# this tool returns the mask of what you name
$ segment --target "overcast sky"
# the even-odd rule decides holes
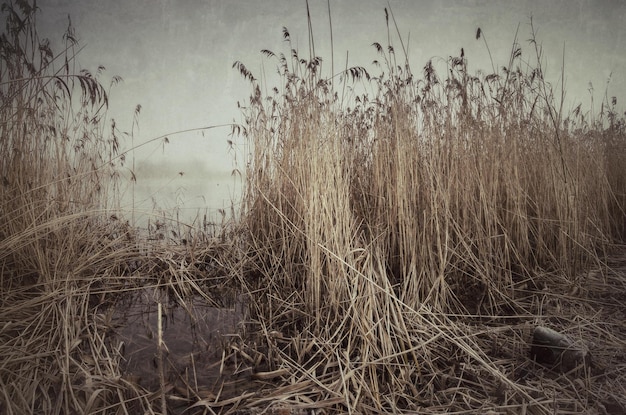
[[[262,56],[260,49],[287,52],[282,36],[282,26],[287,27],[303,56],[308,53],[305,0],[50,0],[37,2],[41,10],[39,21],[42,34],[54,41],[61,39],[69,14],[82,45],[86,46],[77,59],[81,67],[94,71],[101,64],[107,68],[105,82],[114,75],[120,75],[125,81],[112,91],[110,115],[116,119],[121,130],[130,130],[133,111],[137,104],[143,106],[134,142],[139,143],[170,133],[170,143],[164,148],[159,144],[149,145],[137,152],[137,171],[142,200],[154,196],[166,207],[181,206],[188,210],[198,207],[220,208],[227,204],[223,201],[234,188],[229,175],[233,165],[227,142],[230,130],[226,128],[175,135],[171,132],[240,121],[236,101],[245,101],[249,94],[249,85],[232,66],[234,60],[242,61],[258,78],[262,72],[275,72],[275,62]],[[552,1],[436,1],[389,0],[389,4],[405,39],[410,39],[409,55],[414,72],[418,72],[430,58],[457,55],[463,46],[471,72],[491,67],[483,41],[474,39],[479,26],[485,35],[497,66],[506,65],[516,29],[520,24],[519,40],[525,54],[531,52],[527,40],[530,35],[529,19],[531,15],[548,61],[548,79],[559,83],[562,54],[565,47],[565,75],[570,109],[580,102],[589,107],[589,82],[593,84],[596,102],[602,99],[610,73],[609,96],[617,95],[620,109],[626,99],[626,2],[578,0]],[[388,7],[387,0],[330,0],[336,62],[344,62],[349,50],[349,66],[362,65],[376,73],[370,62],[377,58],[372,42],[386,43],[386,29],[383,8]],[[322,57],[329,72],[330,50],[327,0],[309,0],[317,52]]]

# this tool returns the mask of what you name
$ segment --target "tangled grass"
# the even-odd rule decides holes
[[[290,384],[308,380],[317,386],[318,395],[303,400],[341,402],[341,411],[360,413],[405,412],[581,413],[605,405],[624,409],[622,375],[580,371],[572,377],[540,377],[528,356],[530,326],[544,324],[575,333],[576,340],[606,339],[594,352],[624,348],[623,330],[613,331],[620,323],[609,315],[591,325],[575,311],[600,312],[598,299],[614,288],[620,294],[608,302],[618,311],[624,294],[624,278],[608,271],[605,259],[613,244],[624,240],[624,121],[615,111],[616,100],[607,101],[599,115],[562,112],[563,91],[555,90],[543,77],[541,48],[532,30],[528,56],[516,40],[507,65],[495,73],[470,75],[464,54],[445,60],[445,75],[438,74],[431,60],[424,66],[421,77],[413,72],[406,57],[397,56],[399,38],[384,47],[376,42],[378,74],[372,75],[363,67],[344,68],[338,85],[322,75],[323,59],[313,55],[303,59],[291,45],[288,29],[282,31],[290,50],[286,53],[262,52],[277,63],[280,84],[264,95],[261,88],[268,80],[259,80],[239,61],[233,65],[253,86],[242,132],[252,149],[244,201],[249,270],[242,281],[251,294],[253,310],[262,332],[290,340],[281,344],[268,334],[269,355],[291,370]],[[602,366],[624,365],[624,352],[619,352]],[[344,94],[364,83],[374,94]],[[611,399],[602,393],[607,384],[621,384]],[[602,269],[602,283],[587,273],[592,267]],[[396,20],[386,11],[388,27]]]
[[[252,85],[251,101],[242,109],[246,121],[234,129],[248,139],[251,150],[240,222],[230,225],[215,239],[196,232],[181,245],[168,244],[158,223],[155,238],[143,239],[115,207],[125,160],[115,128],[105,128],[108,91],[89,71],[73,69],[77,46],[72,28],[67,28],[65,50],[56,55],[36,34],[35,8],[23,0],[3,6],[6,27],[0,48],[0,175],[0,413],[165,413],[184,409],[188,413],[383,413],[622,413],[626,408],[624,305],[626,282],[622,242],[625,237],[625,122],[616,112],[616,99],[606,100],[599,114],[562,112],[562,94],[543,79],[541,48],[532,32],[528,51],[515,41],[507,65],[494,73],[470,75],[464,54],[446,59],[444,77],[428,61],[419,76],[396,51],[401,39],[373,45],[378,57],[376,76],[363,67],[346,68],[330,79],[323,75],[323,60],[313,52],[306,60],[292,47],[288,30],[282,30],[289,47],[287,54],[262,51],[277,63],[280,84],[265,94],[258,79],[239,61],[234,66]],[[122,371],[123,349],[110,318],[118,297],[148,285],[169,290],[183,306],[187,298],[198,295],[210,302],[225,289],[245,293],[251,318],[238,342],[226,345],[219,373],[231,358],[251,369],[248,390],[238,395],[224,393],[228,387],[187,384],[183,394],[163,377],[164,347],[159,335],[159,391],[146,390]],[[551,326],[588,348],[593,359],[566,373],[551,372],[528,357],[532,328],[537,325]],[[385,12],[390,33],[394,25],[393,13]]]

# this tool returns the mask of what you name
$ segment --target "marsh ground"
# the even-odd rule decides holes
[[[161,212],[141,228],[130,222],[136,212],[119,209],[124,178],[135,180],[121,132],[107,118],[108,92],[96,74],[73,68],[78,45],[70,27],[66,34],[66,48],[58,55],[35,33],[35,7],[23,0],[2,8],[7,24],[0,45],[0,160],[0,413],[330,413],[580,413],[617,414],[626,411],[625,310],[626,121],[617,109],[617,98],[606,96],[598,113],[563,109],[564,84],[553,86],[544,78],[542,49],[531,22],[530,42],[514,41],[507,66],[470,75],[464,52],[443,60],[443,72],[430,60],[417,73],[410,69],[392,10],[385,10],[388,44],[374,43],[377,73],[351,66],[324,77],[324,59],[315,55],[312,38],[309,57],[301,57],[286,27],[281,34],[288,51],[261,51],[276,67],[279,79],[273,88],[238,61],[232,66],[252,88],[249,101],[240,105],[244,122],[231,128],[248,142],[243,196],[240,210],[223,213],[219,227],[202,219],[187,225]],[[557,330],[590,352],[591,359],[562,374],[537,364],[529,356],[531,333],[538,324]],[[480,28],[475,37],[487,43]]]

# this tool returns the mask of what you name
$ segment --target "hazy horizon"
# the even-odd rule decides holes
[[[134,108],[139,104],[142,108],[134,138],[135,146],[167,134],[169,145],[157,140],[135,151],[136,203],[148,200],[141,208],[149,209],[154,198],[163,206],[178,206],[190,212],[205,208],[213,211],[227,206],[240,188],[233,183],[231,173],[234,168],[245,170],[245,150],[242,140],[235,137],[233,149],[228,144],[230,128],[226,127],[178,134],[174,132],[241,121],[236,103],[248,99],[249,85],[231,65],[240,60],[258,77],[265,76],[271,80],[277,62],[262,56],[260,49],[289,53],[282,37],[282,27],[288,27],[294,44],[304,56],[308,56],[306,1],[231,1],[195,0],[184,2],[142,0],[138,1],[53,0],[39,6],[42,35],[59,43],[68,22],[68,13],[83,48],[77,60],[81,67],[95,72],[98,65],[106,66],[104,85],[116,74],[125,80],[111,92],[110,113],[121,130],[131,131]],[[475,1],[381,1],[330,1],[334,47],[335,74],[345,65],[348,52],[348,66],[361,65],[376,74],[371,62],[378,58],[372,42],[387,43],[387,34],[383,9],[390,6],[404,40],[408,42],[409,57],[414,72],[418,74],[430,58],[457,56],[463,47],[472,73],[480,69],[491,73],[491,63],[483,39],[475,40],[476,29],[480,26],[488,43],[496,66],[505,66],[519,24],[518,40],[526,56],[532,56],[528,41],[530,15],[547,59],[547,79],[555,85],[559,82],[564,51],[567,98],[566,112],[579,103],[589,110],[591,83],[597,113],[611,74],[608,96],[617,96],[621,114],[626,93],[626,58],[623,53],[625,42],[626,3],[605,1],[507,2]],[[331,63],[327,1],[309,1],[317,55],[324,57],[324,73],[329,76]],[[128,139],[124,146],[127,150],[131,145]]]

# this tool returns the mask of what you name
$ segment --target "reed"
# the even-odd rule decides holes
[[[119,130],[107,119],[108,89],[100,81],[103,66],[93,73],[75,68],[79,48],[71,25],[66,32],[64,49],[56,55],[36,31],[36,8],[23,0],[1,7],[6,23],[0,51],[0,413],[166,413],[238,413],[262,409],[268,413],[299,413],[312,408],[332,413],[590,413],[617,413],[626,407],[626,344],[623,331],[624,264],[610,255],[626,236],[625,120],[617,114],[617,99],[606,99],[599,113],[563,110],[564,91],[544,80],[540,46],[531,28],[529,48],[514,41],[506,66],[489,73],[469,74],[466,54],[426,63],[419,74],[412,71],[391,10],[384,10],[389,34],[387,45],[374,43],[377,73],[355,66],[327,76],[311,38],[308,58],[301,57],[283,28],[287,53],[261,52],[278,66],[278,86],[264,92],[269,79],[258,80],[240,61],[233,65],[252,86],[250,101],[242,109],[245,122],[232,128],[247,138],[250,150],[241,212],[233,212],[238,222],[223,222],[219,235],[210,235],[205,217],[202,230],[164,215],[150,221],[144,233],[128,224],[118,206],[126,167]],[[192,355],[190,372],[174,380],[165,375],[167,347],[159,338],[160,390],[148,391],[122,371],[123,346],[114,333],[112,317],[118,298],[147,285],[153,287],[158,305],[170,297],[187,310],[186,298],[194,297],[222,304],[243,291],[251,319],[239,338],[224,338],[221,363],[204,368]],[[593,346],[594,365],[563,374],[546,373],[528,358],[528,340],[535,324],[547,324]],[[200,370],[217,370],[223,380],[236,360],[235,374],[250,373],[246,392],[238,394],[234,384],[200,385]],[[480,29],[476,41],[486,41]]]
[[[107,339],[103,299],[122,285],[121,279],[128,260],[137,254],[131,242],[134,232],[114,215],[120,163],[119,144],[115,129],[109,130],[106,114],[109,91],[98,80],[104,68],[99,66],[96,73],[77,69],[75,59],[79,50],[73,28],[68,25],[61,53],[54,54],[48,40],[39,38],[36,26],[36,7],[28,1],[2,4],[3,30],[0,46],[0,187],[0,264],[1,270],[0,356],[0,413],[92,413],[117,404],[132,411],[148,408],[146,394],[121,377],[119,366],[121,355],[119,346]]]
[[[445,73],[439,74],[430,60],[418,75],[393,45],[405,45],[391,34],[388,45],[374,44],[379,72],[373,76],[363,67],[345,68],[339,75],[323,76],[323,59],[312,54],[304,59],[292,45],[288,29],[282,31],[289,49],[285,54],[264,50],[263,55],[275,61],[279,76],[278,85],[264,94],[261,87],[272,81],[258,78],[239,61],[232,66],[249,82],[253,91],[244,110],[245,123],[240,129],[252,148],[244,199],[248,270],[243,282],[251,294],[255,315],[263,330],[303,341],[275,350],[284,364],[321,384],[327,399],[339,398],[347,411],[371,412],[419,409],[433,404],[433,383],[442,373],[456,366],[455,358],[476,363],[479,372],[514,391],[516,405],[529,405],[546,414],[554,409],[531,398],[529,389],[514,382],[496,367],[466,324],[474,319],[513,316],[528,321],[534,318],[533,299],[541,291],[555,292],[586,284],[581,274],[592,265],[600,265],[611,243],[624,241],[624,186],[621,160],[625,129],[623,118],[618,119],[613,101],[593,120],[579,109],[567,115],[562,111],[563,92],[544,79],[541,50],[532,28],[528,50],[515,40],[507,65],[493,73],[469,74],[465,53],[443,60]],[[444,401],[457,410],[476,409],[485,392],[469,387],[465,403],[453,398]],[[395,32],[393,14],[385,9],[389,34]],[[372,93],[345,93],[369,89]]]
[[[63,49],[55,55],[49,41],[38,36],[36,18],[39,12],[33,2],[17,1],[4,3],[0,10],[4,23],[0,42],[0,256],[0,413],[14,414],[31,413],[61,414],[78,413],[166,413],[173,402],[187,402],[190,395],[198,397],[198,388],[188,388],[186,398],[172,395],[172,379],[163,380],[161,390],[155,393],[140,386],[137,379],[124,373],[124,343],[115,332],[117,322],[113,318],[118,302],[147,285],[161,296],[174,298],[179,305],[188,309],[187,300],[196,294],[208,302],[226,301],[223,294],[215,301],[206,292],[227,290],[228,280],[221,257],[232,251],[227,220],[222,221],[224,230],[217,240],[205,216],[203,224],[182,225],[172,214],[161,214],[143,230],[131,224],[120,207],[127,180],[135,181],[134,170],[125,164],[128,151],[120,138],[124,136],[107,114],[109,93],[122,79],[114,75],[108,88],[100,82],[105,69],[100,65],[95,73],[79,68],[76,58],[81,49],[71,23],[63,36]],[[161,136],[131,147],[167,140],[167,136]],[[133,128],[141,109],[136,106]],[[164,351],[166,346],[160,342],[157,350]]]

